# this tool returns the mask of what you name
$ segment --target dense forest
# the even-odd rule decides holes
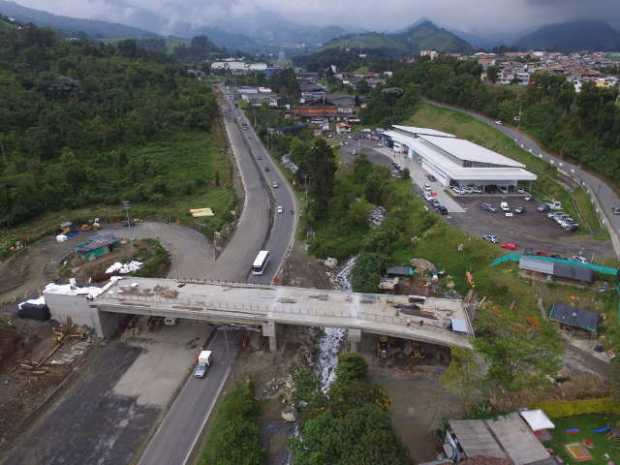
[[[580,93],[576,93],[573,85],[563,77],[544,73],[535,74],[526,88],[518,86],[496,86],[481,81],[482,68],[474,61],[461,61],[450,58],[442,58],[434,61],[422,60],[416,64],[400,67],[386,86],[393,90],[379,89],[374,92],[364,115],[367,123],[378,124],[388,124],[408,116],[413,110],[410,103],[423,96],[434,100],[459,106],[519,125],[542,142],[546,146],[562,155],[570,157],[597,172],[620,182],[620,108],[618,104],[618,90],[599,88],[590,83],[584,83]],[[520,115],[520,121],[515,121],[515,116]]]
[[[110,44],[64,39],[50,30],[26,26],[21,29],[0,30],[0,172],[0,226],[11,226],[43,212],[100,203],[118,204],[122,198],[134,201],[161,201],[163,196],[193,189],[190,181],[172,183],[164,177],[170,160],[163,163],[154,156],[133,157],[134,148],[160,141],[169,141],[183,132],[208,131],[217,117],[217,104],[209,87],[184,73],[183,69],[163,54],[142,49],[132,39]]]

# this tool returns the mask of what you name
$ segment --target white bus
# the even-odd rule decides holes
[[[267,250],[260,250],[253,263],[251,271],[253,275],[262,275],[266,268],[270,258],[270,252]]]

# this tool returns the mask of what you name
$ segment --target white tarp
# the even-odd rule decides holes
[[[27,304],[41,306],[46,304],[45,299],[43,296],[38,297],[40,298],[35,299],[31,299],[20,303],[18,306],[19,309],[22,309],[23,305]]]
[[[60,243],[64,242],[68,240],[68,238],[67,236],[63,234],[60,234],[56,236],[56,241]]]
[[[555,429],[555,426],[547,416],[541,409],[536,409],[534,410],[529,410],[521,411],[520,414],[525,421],[534,432],[549,429]]]
[[[106,274],[116,274],[114,273],[123,274],[127,274],[138,271],[143,267],[143,263],[139,261],[131,261],[131,262],[124,264],[120,262],[115,263],[106,269]]]

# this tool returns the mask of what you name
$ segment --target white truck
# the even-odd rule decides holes
[[[199,353],[198,362],[195,368],[194,373],[194,377],[199,378],[205,378],[207,371],[210,366],[212,362],[212,351],[204,350]]]

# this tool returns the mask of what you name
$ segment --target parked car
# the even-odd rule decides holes
[[[529,202],[530,201],[532,200],[532,196],[528,194],[527,193],[524,197],[524,200]]]
[[[483,203],[480,204],[480,208],[485,211],[492,213],[496,212],[497,210],[492,204],[483,202]]]
[[[518,245],[516,243],[512,242],[505,242],[500,244],[500,247],[507,250],[511,250],[513,251],[518,249]]]
[[[550,207],[549,206],[545,204],[542,204],[537,207],[537,211],[541,213],[547,213],[550,209]]]
[[[431,188],[430,184],[426,183],[425,183],[423,187],[425,191],[430,191],[431,189]]]
[[[503,124],[503,121],[499,120],[497,120],[496,119],[495,124],[499,126],[503,126],[504,122]]]
[[[512,211],[517,214],[524,214],[526,211],[527,210],[523,207],[517,207]]]
[[[442,215],[448,215],[448,211],[446,207],[442,205],[438,205],[436,208],[438,212]]]
[[[483,236],[483,239],[494,244],[498,243],[497,235],[490,233]]]
[[[572,259],[577,261],[581,263],[588,263],[587,259],[585,257],[581,256],[573,256]]]
[[[282,206],[278,206],[277,208],[277,212],[278,214],[282,214],[283,212],[283,208]]]
[[[509,204],[506,202],[504,201],[500,203],[500,209],[504,212],[510,212]]]
[[[428,173],[427,178],[430,182],[436,182],[437,180],[435,176],[431,174],[429,174]]]
[[[272,186],[274,189],[279,187],[279,184],[277,182],[273,181],[272,184]]]
[[[514,215],[514,213],[513,213],[509,211],[504,213],[505,217],[513,217]]]
[[[620,215],[620,207],[614,207],[612,211],[614,215]]]

